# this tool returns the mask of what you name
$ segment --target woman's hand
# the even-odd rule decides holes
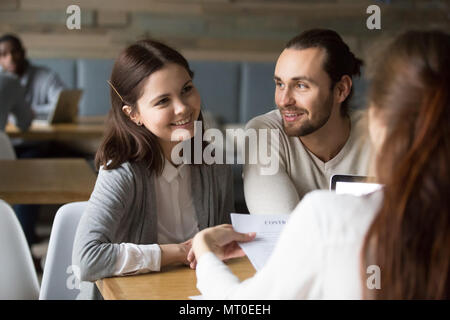
[[[190,268],[195,269],[197,261],[204,253],[213,252],[219,259],[224,260],[244,256],[245,254],[238,244],[238,242],[247,242],[252,241],[255,237],[257,233],[239,233],[235,231],[230,224],[224,224],[214,227],[205,229],[198,233],[197,233],[192,242],[192,248],[189,253],[187,258],[190,263]]]
[[[174,264],[183,264],[188,265],[191,263],[187,259],[188,254],[191,249],[193,239],[191,239],[179,244],[170,244],[160,245],[161,251],[161,267]]]

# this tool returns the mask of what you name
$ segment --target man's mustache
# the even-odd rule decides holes
[[[280,112],[285,113],[291,113],[289,112],[296,113],[302,113],[309,114],[308,110],[305,109],[300,107],[279,107]]]

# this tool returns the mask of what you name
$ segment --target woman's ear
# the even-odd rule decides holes
[[[125,104],[122,108],[122,110],[129,118],[131,115],[131,110],[132,110],[130,106],[126,105]]]
[[[143,125],[142,124],[140,120],[140,117],[138,113],[133,113],[132,110],[131,106],[125,105],[122,108],[122,110],[126,115],[128,117],[139,126]]]

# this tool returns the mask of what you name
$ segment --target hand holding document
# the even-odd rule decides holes
[[[254,267],[258,271],[263,267],[270,256],[279,237],[279,235],[283,228],[286,224],[289,217],[289,214],[267,215],[259,215],[239,214],[231,213],[231,219],[234,230],[241,233],[256,232],[256,238],[252,241],[245,243],[239,243],[240,246],[246,254]]]

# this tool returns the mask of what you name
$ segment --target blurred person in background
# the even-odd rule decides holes
[[[38,118],[46,118],[52,110],[60,92],[65,86],[57,74],[45,67],[32,65],[26,57],[26,51],[20,39],[14,35],[7,34],[0,37],[0,66],[3,72],[7,72],[17,76],[21,84],[25,89],[25,100],[32,108]]]

